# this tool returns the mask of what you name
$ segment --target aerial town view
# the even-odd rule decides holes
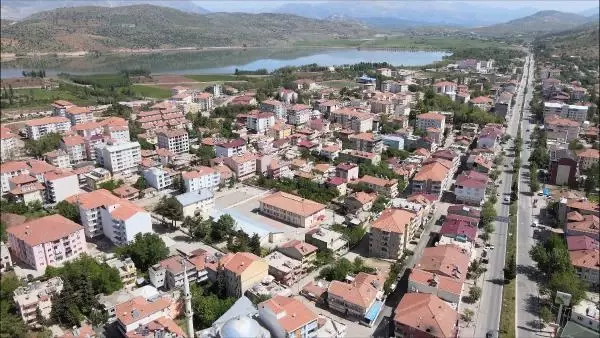
[[[366,338],[600,338],[600,268],[599,9],[597,1],[477,1],[141,0],[107,1],[1,0],[0,113],[0,338]]]

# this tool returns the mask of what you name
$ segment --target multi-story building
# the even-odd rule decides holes
[[[413,191],[435,194],[439,196],[443,190],[447,187],[448,183],[450,169],[439,162],[432,162],[425,165],[413,176],[412,187]]]
[[[358,111],[352,108],[341,108],[330,112],[329,119],[332,123],[337,123],[341,124],[342,128],[345,129],[353,130],[354,132],[361,133],[367,132],[372,130],[373,123],[373,119],[374,115],[372,114]]]
[[[383,284],[386,278],[379,274],[371,274],[359,272],[350,283],[346,282],[334,280],[329,285],[327,290],[329,307],[337,312],[345,315],[345,317],[356,318],[364,322],[371,324],[378,316],[381,310],[381,305],[383,297]]]
[[[39,182],[37,178],[30,175],[19,175],[9,179],[9,194],[12,199],[22,203],[27,204],[31,202],[39,202],[43,203],[44,199],[44,191],[45,187]]]
[[[548,139],[552,139],[563,140],[569,142],[579,138],[580,127],[579,123],[573,120],[565,118],[562,118],[557,115],[550,115],[544,118],[544,124]]]
[[[261,112],[257,110],[248,114],[247,121],[247,128],[250,130],[260,134],[264,133],[269,130],[274,126],[275,122],[275,117],[274,113],[266,112]]]
[[[223,162],[232,170],[238,180],[243,180],[252,177],[256,175],[256,155],[249,153],[245,153],[247,154],[237,155],[230,157],[225,158]]]
[[[297,338],[316,338],[318,327],[318,316],[299,300],[292,298],[278,295],[257,305],[258,306],[259,316],[261,320],[268,328],[275,338],[280,338],[294,337]]]
[[[276,123],[275,123],[272,129],[273,137],[277,140],[283,140],[288,138],[292,135],[293,126],[284,123],[278,122]]]
[[[230,157],[238,155],[244,155],[247,151],[246,141],[241,138],[232,141],[219,144],[215,145],[215,152],[217,157]]]
[[[482,205],[484,202],[488,179],[489,179],[487,175],[476,171],[466,171],[457,177],[455,184],[454,193],[457,200],[472,205]]]
[[[70,168],[72,167],[69,156],[64,150],[60,149],[52,151],[42,154],[44,155],[44,159],[52,165],[60,169]]]
[[[188,192],[175,196],[176,199],[180,206],[182,213],[183,217],[191,217],[200,216],[203,218],[207,218],[209,217],[214,206],[214,196],[211,190],[207,189],[202,189],[196,192]]]
[[[560,149],[555,152],[555,158],[550,160],[549,176],[548,183],[555,185],[567,185],[573,188],[577,186],[578,168],[578,161],[575,152],[569,149]]]
[[[282,192],[276,192],[260,200],[260,211],[269,216],[298,227],[307,228],[313,227],[321,223],[325,218],[324,212],[325,205],[294,195]]]
[[[19,137],[15,134],[13,134],[9,128],[0,127],[0,158],[4,161],[13,158],[16,154],[18,147],[17,141]]]
[[[211,111],[214,105],[213,102],[213,94],[203,92],[201,93],[194,94],[193,98],[193,102],[198,104],[198,107],[200,111]]]
[[[300,240],[291,240],[277,247],[277,250],[285,255],[301,262],[301,271],[306,272],[312,265],[316,258],[316,255],[318,248],[315,246]]]
[[[342,234],[338,232],[322,227],[308,231],[305,235],[305,240],[306,242],[315,246],[322,250],[331,250],[335,255],[340,256],[346,253],[349,249],[348,245],[349,243],[347,238]]]
[[[597,149],[589,148],[577,153],[577,155],[579,163],[579,169],[583,171],[590,169],[594,164],[598,164],[599,163],[600,153]]]
[[[141,162],[141,149],[140,144],[137,142],[124,142],[113,144],[106,144],[99,147],[95,148],[96,158],[96,162],[101,166],[111,171],[113,175],[116,173],[129,173],[137,171],[138,166]]]
[[[184,129],[173,129],[171,130],[164,130],[157,133],[157,147],[160,148],[167,149],[175,154],[183,153],[187,153],[189,150],[189,139],[188,132]]]
[[[311,114],[311,110],[309,106],[302,104],[296,104],[287,109],[287,115],[288,123],[295,126],[306,124],[310,119]]]
[[[7,229],[8,239],[12,253],[22,261],[36,270],[43,271],[49,266],[57,267],[61,266],[66,262],[74,259],[87,252],[84,230],[82,226],[60,215],[56,214],[39,218],[19,225],[13,226]]]
[[[513,94],[507,91],[503,91],[505,92],[500,93],[496,99],[494,105],[494,114],[503,118],[507,118],[506,117],[509,113],[512,105],[513,95]]]
[[[551,115],[557,115],[562,118],[566,118],[582,123],[587,120],[588,106],[580,105],[570,105],[561,103],[549,102],[544,102],[544,119]]]
[[[369,240],[369,253],[373,256],[388,259],[397,259],[401,258],[408,242],[413,238],[416,229],[420,226],[417,223],[416,213],[402,209],[386,209],[380,216],[371,226]]]
[[[118,198],[105,189],[101,189],[69,197],[67,201],[74,204],[78,207],[81,221],[85,234],[89,238],[93,238],[103,234],[114,243],[117,245],[124,245],[134,240],[135,234],[152,233],[152,226],[150,214],[140,207],[125,199]]]
[[[51,105],[53,109],[53,115],[55,116],[59,116],[64,117],[66,112],[66,109],[70,107],[75,106],[74,104],[68,101],[62,100],[57,100],[52,104]]]
[[[12,268],[13,264],[9,249],[8,248],[5,244],[5,243],[0,241],[0,273],[3,273]]]
[[[1,193],[3,195],[7,193],[10,189],[10,178],[15,177],[20,175],[24,175],[29,174],[30,166],[24,161],[11,161],[13,162],[8,162],[0,164]]]
[[[38,313],[45,319],[50,319],[50,317],[52,306],[52,297],[60,294],[63,289],[63,280],[59,277],[54,277],[44,281],[34,281],[25,286],[21,286],[14,290],[13,299],[25,324],[31,326],[37,326],[39,318]]]
[[[88,157],[86,151],[85,143],[84,138],[78,135],[64,135],[60,141],[59,147],[68,154],[70,163],[73,164],[77,164],[83,161]]]
[[[302,267],[302,262],[298,260],[292,258],[285,255],[280,252],[275,251],[271,253],[264,258],[269,266],[269,275],[273,276],[278,281],[284,285],[290,286],[294,283],[301,277]]]
[[[220,176],[218,172],[212,168],[204,166],[194,168],[197,170],[186,172],[182,172],[182,176],[183,182],[187,192],[197,192],[203,189],[215,190],[219,186],[220,182]]]
[[[282,102],[275,100],[265,100],[260,103],[260,110],[263,111],[270,112],[274,113],[277,119],[281,119],[285,118],[286,114],[286,110],[284,105]]]
[[[479,96],[469,100],[469,104],[471,107],[475,107],[481,109],[485,111],[490,111],[490,110],[493,105],[493,99],[487,96]]]
[[[457,246],[450,244],[433,247],[428,247],[424,249],[421,259],[415,263],[415,268],[416,268],[443,276],[454,278],[460,281],[461,283],[465,281],[466,277],[466,272],[470,262],[470,257],[465,250]]]
[[[143,171],[143,175],[148,185],[160,191],[168,188],[173,185],[173,180],[179,173],[169,168],[165,167],[152,167]]]
[[[251,253],[245,252],[239,252],[234,254],[230,253],[222,257],[218,263],[218,278],[223,281],[226,288],[227,296],[240,297],[250,288],[257,283],[261,282],[268,274],[268,264],[261,258]]]
[[[560,69],[545,67],[540,70],[540,78],[543,79],[553,78],[555,79],[559,77],[561,72]]]
[[[453,277],[442,276],[416,268],[413,268],[409,276],[408,283],[408,291],[434,295],[447,302],[458,304],[460,303],[463,289],[463,282]]]
[[[105,263],[111,267],[116,269],[119,273],[120,278],[124,288],[128,289],[132,289],[136,286],[137,270],[131,258],[127,257],[123,259],[116,257],[106,260]]]
[[[371,133],[361,133],[357,134],[353,134],[348,137],[349,143],[350,148],[355,150],[373,153],[381,153],[383,148],[383,144],[381,136]]]
[[[428,127],[429,128],[437,128],[443,131],[445,128],[445,123],[446,117],[442,114],[433,112],[426,113],[417,115],[417,119],[416,128],[422,131],[426,131]]]
[[[199,255],[188,258],[179,255],[175,255],[165,259],[150,267],[148,271],[150,283],[155,287],[166,290],[171,290],[177,288],[182,288],[184,285],[184,274],[187,273],[187,277],[190,282],[199,281],[197,282],[208,280],[207,273],[205,266],[205,255]]]
[[[597,288],[600,283],[600,250],[596,248],[597,249],[585,250],[577,250],[569,251],[570,260],[579,278],[588,284],[593,288]]]
[[[87,107],[71,106],[66,108],[64,116],[69,119],[72,125],[82,124],[84,123],[93,122],[94,118],[93,113]]]
[[[171,298],[167,296],[159,297],[150,301],[141,296],[138,296],[126,302],[119,304],[115,306],[117,321],[116,328],[123,337],[142,336],[145,334],[144,330],[155,336],[164,335],[166,331],[173,337],[179,338],[185,336],[184,332],[173,320],[171,316],[172,312],[179,313],[173,310],[173,302]]]
[[[45,195],[47,203],[57,203],[64,200],[69,197],[77,194],[80,192],[78,175],[70,171],[55,171],[44,174],[45,184]]]
[[[107,137],[107,138],[116,142],[128,142],[131,140],[129,130],[128,121],[124,119],[119,117],[112,116],[103,120],[99,123],[103,129],[103,135]]]
[[[43,136],[50,133],[58,133],[62,134],[66,133],[70,131],[71,125],[69,118],[58,116],[51,116],[38,119],[31,120],[25,121],[27,138],[34,140],[37,140]]]
[[[395,310],[394,323],[395,330],[394,335],[398,338],[412,337],[429,338],[458,338],[459,334],[459,313],[448,304],[438,297],[432,294],[422,293],[407,293],[403,297]]]
[[[381,178],[368,175],[366,175],[358,180],[359,185],[361,183],[365,185],[369,188],[379,193],[392,198],[396,197],[398,193],[398,181],[395,179],[388,180],[388,179]]]
[[[359,175],[359,166],[353,163],[341,163],[336,166],[336,172],[335,176],[338,177],[342,178],[345,182],[349,182],[353,180],[358,179]]]

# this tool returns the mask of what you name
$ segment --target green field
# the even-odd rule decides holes
[[[332,39],[330,40],[323,40],[311,41],[307,40],[299,41],[295,42],[294,45],[300,47],[358,47],[368,41],[364,39]]]
[[[96,101],[89,99],[82,99],[69,91],[58,89],[49,90],[49,89],[32,88],[30,89],[14,89],[14,96],[13,105],[10,104],[8,99],[2,99],[2,108],[8,109],[21,108],[40,108],[44,107],[49,109],[48,105],[59,99],[69,101],[79,105],[85,105],[94,103]]]
[[[140,85],[132,85],[131,89],[136,96],[153,98],[164,99],[171,97],[171,91],[167,89],[161,88],[156,86]]]
[[[450,51],[458,49],[471,48],[479,48],[504,47],[508,48],[511,46],[494,41],[487,41],[473,38],[453,37],[387,37],[389,38],[365,39],[344,39],[311,41],[302,41],[296,42],[295,46],[310,47],[346,47],[375,48],[394,48],[412,50],[443,50]]]

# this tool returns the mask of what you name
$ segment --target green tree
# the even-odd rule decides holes
[[[192,300],[192,307],[194,314],[194,322],[195,328],[202,329],[210,327],[212,324],[234,304],[236,299],[231,297],[219,297],[214,294],[206,294],[202,288],[194,284],[191,288]]]
[[[140,176],[133,185],[133,187],[139,190],[143,190],[149,187],[148,186],[146,179],[142,176]]]
[[[504,269],[504,279],[507,281],[513,280],[516,276],[516,262],[514,254],[512,254],[509,258]]]
[[[572,271],[569,253],[564,241],[556,234],[551,234],[545,242],[541,244],[538,244],[530,249],[529,253],[531,258],[535,261],[538,269],[547,276],[551,276],[552,274],[561,272]]]
[[[473,319],[474,313],[473,311],[469,309],[465,309],[462,315],[461,314],[461,319],[465,322],[469,324],[471,323]]]
[[[154,210],[154,212],[172,221],[172,222],[179,221],[183,220],[183,214],[179,203],[175,197],[169,197],[163,196],[159,201]]]
[[[260,241],[260,237],[255,233],[250,239],[248,246],[249,246],[250,252],[251,252],[259,256],[261,255],[261,248]]]
[[[112,192],[114,190],[118,188],[124,184],[123,180],[116,180],[116,181],[112,179],[98,184],[98,187],[101,189],[105,189]]]
[[[200,159],[200,163],[203,165],[208,166],[210,162],[210,160],[216,158],[216,156],[215,149],[211,146],[202,145],[197,149],[196,154]]]
[[[554,320],[554,316],[551,311],[547,306],[543,306],[540,308],[539,315],[541,320],[545,323],[550,323]]]
[[[496,208],[495,208],[494,204],[489,201],[486,201],[483,206],[481,214],[481,218],[482,222],[483,225],[490,224],[494,221],[497,216]]]
[[[476,286],[472,286],[469,291],[469,300],[473,303],[477,301],[481,296],[482,291],[481,288],[475,285]]]
[[[572,295],[571,304],[578,304],[580,300],[585,297],[585,290],[587,290],[586,284],[571,270],[567,271],[557,272],[551,275],[552,276],[548,284],[548,287],[552,294],[552,300],[558,291],[568,293]]]
[[[145,272],[151,266],[168,257],[169,253],[169,250],[158,234],[152,233],[146,233],[142,234],[140,233],[135,236],[135,238],[133,242],[123,247],[117,248],[117,253],[122,256],[130,257],[138,269]]]
[[[62,201],[61,201],[55,206],[56,212],[64,217],[73,221],[73,222],[80,223],[80,219],[78,207],[71,203],[70,203],[65,200],[64,200]]]
[[[55,150],[59,148],[60,140],[62,139],[62,135],[55,133],[49,133],[36,140],[26,140],[24,147],[26,152],[31,156],[38,158],[42,157],[46,153]]]
[[[585,179],[583,188],[587,195],[589,196],[590,193],[594,192],[598,189],[600,189],[600,168],[598,164],[599,163],[594,163],[590,169],[586,171],[586,179]]]

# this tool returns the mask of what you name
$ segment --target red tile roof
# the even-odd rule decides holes
[[[54,241],[83,229],[82,226],[58,214],[42,217],[25,223],[8,228],[7,233],[22,240],[30,246],[35,246],[44,243]]]

